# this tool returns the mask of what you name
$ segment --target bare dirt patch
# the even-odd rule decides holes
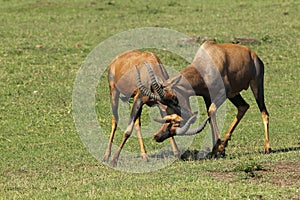
[[[298,188],[300,185],[300,161],[296,162],[284,162],[270,163],[266,165],[267,170],[265,171],[258,172],[256,173],[263,175],[261,176],[266,176],[270,177],[270,182],[276,185],[285,187],[286,186],[296,186],[298,183]]]
[[[300,188],[300,161],[295,162],[286,162],[266,163],[262,165],[262,167],[245,168],[244,170],[231,171],[227,172],[213,171],[206,172],[215,180],[220,180],[230,182],[236,182],[242,179],[246,179],[250,181],[254,181],[260,183],[268,183],[273,184],[277,186],[284,187],[293,187]]]

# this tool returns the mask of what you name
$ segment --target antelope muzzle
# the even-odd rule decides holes
[[[189,118],[186,122],[180,116],[176,114],[172,114],[165,117],[161,120],[155,120],[162,123],[164,123],[163,124],[159,131],[154,135],[154,140],[155,138],[156,142],[162,142],[166,139],[170,137],[172,137],[176,135],[183,135],[187,132],[189,132],[188,130],[191,124],[192,124],[195,122],[197,113],[195,114]],[[185,124],[181,127],[179,126],[183,123],[181,122],[185,122]]]

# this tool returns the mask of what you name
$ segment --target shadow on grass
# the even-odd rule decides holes
[[[209,151],[197,150],[186,150],[179,158],[180,160],[187,161],[200,160],[209,159],[208,155],[211,153]],[[170,151],[166,150],[168,151],[163,151],[159,153],[152,154],[148,154],[148,157],[151,158],[159,159],[176,158],[174,159],[178,158],[174,155],[173,151]],[[136,157],[141,157],[141,155],[136,155]],[[182,149],[181,152],[183,152]]]
[[[185,151],[181,156],[180,159],[184,161],[191,161],[200,160],[209,159],[208,154],[211,152],[200,150],[202,151],[196,150],[189,150]]]
[[[181,155],[180,159],[184,161],[192,161],[208,159],[214,159],[210,156],[210,152],[205,151],[193,150],[187,150]],[[296,151],[300,151],[300,146],[296,147],[289,147],[285,148],[277,149],[271,151],[271,154],[280,153],[284,153]],[[256,152],[250,152],[243,154],[244,155],[256,154],[254,153]],[[234,158],[236,156],[241,156],[239,155],[227,155],[229,156],[232,158]],[[223,157],[219,157],[217,158],[221,158]],[[227,156],[226,154],[225,157]],[[262,151],[261,153],[263,153]]]
[[[280,153],[287,152],[296,151],[300,151],[300,146],[298,147],[292,147],[284,148],[270,151],[272,152],[270,153]]]

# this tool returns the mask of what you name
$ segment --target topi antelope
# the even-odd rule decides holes
[[[156,101],[149,97],[142,94],[138,88],[136,83],[137,73],[135,66],[140,66],[144,62],[151,63],[152,69],[149,65],[154,75],[164,81],[169,78],[167,73],[159,58],[155,54],[148,52],[142,52],[135,50],[129,50],[117,56],[109,66],[108,77],[110,92],[110,97],[112,112],[112,124],[111,133],[107,149],[103,159],[103,161],[108,161],[111,153],[111,148],[118,122],[118,105],[121,92],[128,100],[132,96],[134,100],[130,116],[127,128],[125,131],[121,144],[112,159],[111,164],[115,166],[119,157],[119,155],[123,147],[133,130],[134,125],[135,123],[138,138],[140,145],[142,157],[148,161],[148,159],[142,137],[140,127],[141,124],[140,119],[143,104],[150,106],[158,105]],[[141,82],[146,83],[150,82],[149,76],[147,70],[140,69],[139,80]],[[179,155],[179,151],[177,146],[173,137],[171,137],[170,140],[175,157]],[[150,91],[150,83],[148,87],[144,87]],[[162,116],[164,111],[160,109]]]
[[[181,71],[179,74],[169,79],[158,86],[158,94],[151,93],[152,96],[166,106],[173,108],[172,118],[177,118],[173,116],[180,116],[184,119],[185,125],[179,128],[178,123],[168,121],[164,121],[163,127],[153,136],[157,142],[161,142],[167,138],[177,135],[186,135],[195,134],[201,131],[204,127],[206,122],[209,120],[211,126],[213,142],[212,156],[216,157],[225,155],[225,150],[234,130],[248,109],[249,106],[239,93],[243,90],[247,90],[250,85],[251,88],[261,113],[264,126],[265,140],[265,153],[269,153],[271,149],[269,145],[269,115],[264,102],[264,64],[256,54],[250,48],[234,44],[218,44],[211,41],[207,41],[201,45],[192,63]],[[227,98],[234,104],[238,111],[238,113],[226,132],[223,140],[221,141],[216,119],[216,111],[226,99]],[[195,116],[191,111],[189,100],[190,96],[202,96],[206,106],[208,117],[201,126],[192,130],[188,128],[195,120]],[[152,70],[148,67],[149,74],[152,75]],[[155,78],[151,80],[155,82]],[[156,82],[152,84],[160,84]]]

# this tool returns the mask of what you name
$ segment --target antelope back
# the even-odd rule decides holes
[[[165,69],[160,60],[154,53],[148,52],[142,52],[135,50],[130,50],[123,53],[116,57],[110,65],[108,75],[108,80],[110,84],[114,84],[117,90],[123,94],[127,96],[132,96],[137,90],[137,85],[136,81],[137,73],[135,68],[137,67],[139,68],[141,80],[143,84],[149,87],[150,82],[150,78],[146,67],[145,66],[144,62],[148,63],[151,67],[156,77],[157,77],[163,81],[167,80],[169,77]]]

